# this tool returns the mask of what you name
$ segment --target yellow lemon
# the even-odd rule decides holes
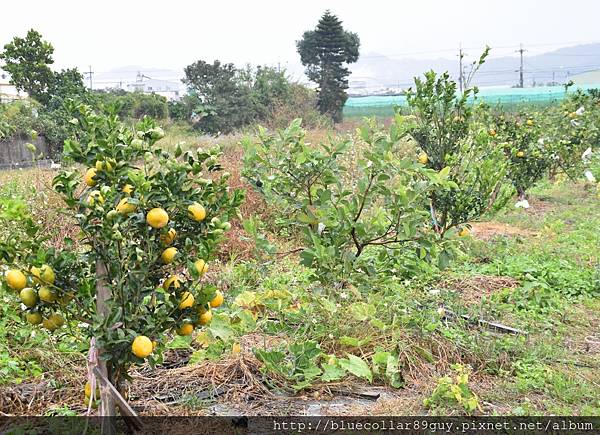
[[[126,185],[122,188],[122,192],[123,192],[129,195],[133,192],[134,188],[133,186],[129,184],[124,184]]]
[[[128,202],[127,198],[122,198],[124,199],[121,199],[116,207],[117,212],[118,212],[123,215],[127,215],[135,211],[137,206]]]
[[[102,161],[96,161],[95,166],[96,171],[98,172],[103,170],[104,168],[104,162]]]
[[[45,264],[38,268],[34,266],[29,270],[34,277],[34,281],[38,283],[54,284],[55,278],[55,274],[51,266]]]
[[[239,354],[241,351],[241,347],[239,343],[234,343],[232,346],[232,353],[237,354]]]
[[[26,318],[27,322],[33,325],[38,325],[43,322],[42,321],[42,317],[40,313],[38,312],[31,312],[26,314]]]
[[[518,151],[516,154],[516,156],[520,158],[525,156],[525,153],[522,151]]]
[[[418,158],[419,163],[424,164],[426,164],[428,161],[428,155],[425,153],[421,153]]]
[[[151,354],[153,350],[152,342],[147,336],[140,335],[135,338],[131,345],[132,353],[136,356],[140,358],[145,358]]]
[[[171,247],[164,250],[161,255],[161,259],[163,263],[168,264],[172,263],[173,262],[176,255],[177,255],[178,251],[175,247]]]
[[[180,328],[176,329],[176,333],[181,336],[186,336],[191,335],[194,329],[194,326],[190,323],[184,323]]]
[[[167,213],[164,209],[160,208],[154,208],[148,212],[146,218],[147,223],[153,228],[158,229],[165,227],[169,221],[169,217]]]
[[[25,288],[21,290],[19,295],[23,304],[30,308],[34,307],[36,304],[38,300],[38,298],[37,294],[34,289],[30,288]]]
[[[97,174],[97,172],[96,168],[89,168],[86,172],[84,178],[85,184],[91,187],[96,185],[96,180],[95,182],[94,178]]]
[[[14,269],[10,270],[6,273],[6,279],[8,286],[14,290],[21,291],[26,285],[26,276],[19,270]]]
[[[222,293],[218,289],[215,296],[210,302],[210,306],[213,308],[216,308],[221,306],[222,305],[224,301],[224,297]]]
[[[181,287],[181,281],[182,281],[180,277],[176,275],[172,275],[168,279],[167,278],[163,284],[163,288],[166,290],[170,290],[168,289],[172,287],[176,289],[177,289]]]
[[[84,392],[86,399],[89,399],[91,395],[92,391],[91,384],[89,381],[85,383]],[[95,397],[96,399],[100,398],[100,389],[98,383],[96,383],[96,392]]]
[[[180,309],[184,309],[189,308],[193,306],[195,300],[194,295],[187,291],[182,293],[180,301],[178,308]]]
[[[99,204],[103,204],[105,202],[104,198],[100,192],[101,191],[95,190],[89,193],[87,200],[88,205],[93,206],[97,203]]]
[[[461,238],[462,237],[469,235],[470,232],[468,228],[466,227],[465,227],[461,229],[458,234]]]
[[[526,123],[528,126],[532,126],[534,123],[535,122],[531,119],[528,119],[526,122]]]
[[[56,301],[57,297],[56,293],[50,288],[45,286],[40,288],[38,292],[39,298],[40,300],[45,302],[52,303]]]
[[[167,233],[160,235],[160,239],[163,244],[168,245],[172,244],[176,237],[177,233],[175,229],[174,228],[170,228]]]
[[[188,212],[190,217],[196,221],[200,221],[204,220],[206,216],[206,212],[205,208],[201,205],[197,203],[192,203],[188,208]]]
[[[204,275],[208,270],[208,266],[204,260],[203,259],[199,259],[193,263],[196,270],[200,276]]]
[[[201,325],[208,325],[211,321],[213,316],[211,310],[207,310],[200,315],[198,319],[198,323]]]

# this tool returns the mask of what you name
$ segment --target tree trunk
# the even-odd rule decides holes
[[[101,426],[101,431],[103,435],[116,435],[116,422],[114,417],[116,416],[116,410],[114,398],[106,386],[101,385],[100,390],[101,399],[100,414],[102,418]],[[104,317],[109,315],[108,307],[106,303],[111,297],[110,289],[106,285],[107,272],[105,264],[101,260],[97,260],[96,265],[96,274],[97,278],[96,293],[96,305],[97,313]],[[114,375],[113,371],[106,362],[101,359],[103,349],[98,347],[98,369],[114,386]]]

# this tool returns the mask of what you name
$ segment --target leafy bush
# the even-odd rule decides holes
[[[260,121],[268,121],[277,113],[280,121],[283,116],[286,123],[304,114],[309,114],[311,119],[319,119],[308,105],[313,104],[312,94],[299,84],[290,82],[284,72],[268,67],[238,69],[232,64],[223,64],[217,60],[212,64],[200,60],[185,68],[186,77],[183,82],[188,85],[189,94],[179,102],[170,104],[171,115],[176,119],[190,121],[199,129],[209,133],[228,133]]]
[[[447,73],[438,76],[432,71],[425,74],[425,80],[417,78],[415,82],[415,89],[408,93],[408,103],[414,115],[407,129],[423,152],[420,157],[426,167],[438,171],[447,170],[449,179],[452,183],[432,190],[429,194],[430,211],[434,229],[442,238],[451,228],[464,226],[494,207],[499,207],[506,203],[510,193],[504,186],[506,167],[501,148],[497,146],[486,129],[472,125],[474,108],[469,104],[469,99],[476,94],[477,88],[469,88],[457,95],[456,83],[450,79]],[[485,52],[479,62],[483,63]]]
[[[452,367],[454,379],[450,376],[445,376],[439,379],[438,384],[430,396],[424,400],[424,406],[428,408],[433,408],[440,407],[445,408],[458,405],[461,408],[469,415],[476,411],[481,409],[478,396],[472,392],[469,386],[469,380],[470,368],[464,366],[459,364],[454,364]]]
[[[133,92],[127,92],[123,90],[108,90],[95,91],[93,95],[94,100],[93,105],[116,106],[118,115],[122,119],[141,119],[145,116],[160,120],[165,119],[169,116],[169,106],[166,98],[156,94],[147,94],[139,91]]]
[[[497,119],[496,128],[498,133],[497,137],[504,150],[508,167],[507,174],[521,199],[525,198],[526,191],[545,176],[552,162],[552,154],[547,144],[541,136],[541,126],[534,120],[533,116],[526,113],[522,113],[517,116],[501,116]]]
[[[362,127],[356,140],[333,140],[327,144],[313,145],[305,142],[305,133],[298,118],[286,129],[274,135],[261,128],[256,142],[245,139],[244,175],[288,220],[289,225],[302,230],[304,243],[301,255],[303,265],[315,268],[320,279],[325,282],[349,279],[353,274],[372,276],[378,272],[377,262],[407,252],[415,253],[420,259],[430,259],[433,246],[427,226],[429,215],[423,208],[428,194],[438,187],[449,187],[448,169],[437,171],[425,168],[415,161],[398,159],[397,155],[400,142],[406,133],[398,122],[386,133],[372,123]]]

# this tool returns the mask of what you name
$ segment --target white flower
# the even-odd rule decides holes
[[[341,298],[345,300],[346,299],[348,298],[348,294],[346,292],[342,292],[340,295]]]
[[[438,289],[431,289],[430,291],[429,289],[429,294],[432,295],[436,295],[440,294],[440,290]]]
[[[596,182],[596,178],[595,177],[590,170],[586,170],[584,173],[584,175],[589,182]]]
[[[581,115],[585,112],[585,108],[582,106],[576,110],[575,113],[580,116]]]
[[[334,338],[333,334],[330,333],[328,336],[331,340],[332,339]]]
[[[325,225],[323,223],[319,222],[318,224],[317,231],[320,236],[323,232],[325,228]]]
[[[590,147],[588,147],[584,152],[581,157],[584,162],[588,162],[590,159],[592,155],[592,148]]]

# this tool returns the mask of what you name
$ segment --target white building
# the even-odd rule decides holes
[[[28,95],[24,92],[19,92],[13,85],[9,83],[10,78],[6,72],[0,70],[0,103],[10,102],[19,99],[26,98]]]
[[[138,72],[135,82],[129,83],[127,85],[127,91],[136,91],[146,93],[154,93],[165,97],[169,100],[179,100],[184,93],[183,85],[175,82],[164,80],[153,79]]]

